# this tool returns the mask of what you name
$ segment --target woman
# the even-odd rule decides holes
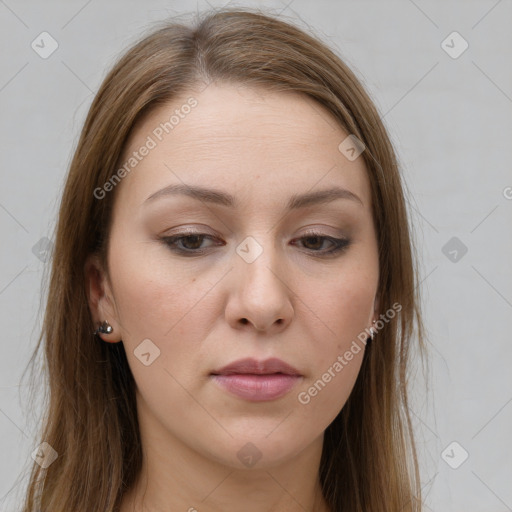
[[[44,343],[50,390],[46,418],[23,511],[299,511],[419,511],[421,503],[418,468],[408,408],[406,384],[408,354],[414,331],[421,348],[423,333],[405,202],[394,150],[370,98],[348,67],[324,44],[290,24],[249,9],[226,9],[204,15],[195,28],[168,22],[128,50],[106,77],[92,104],[68,174],[59,215],[44,328],[38,348]]]

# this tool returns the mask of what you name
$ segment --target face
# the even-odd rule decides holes
[[[122,161],[128,161],[136,150],[137,162],[117,185],[108,255],[109,276],[92,257],[87,263],[90,308],[97,323],[107,319],[115,330],[103,340],[123,343],[137,387],[137,405],[141,429],[210,459],[233,467],[242,468],[247,455],[260,457],[259,467],[269,467],[287,460],[322,439],[323,432],[344,406],[358,375],[365,348],[360,335],[378,315],[376,300],[379,271],[376,235],[372,218],[369,180],[362,156],[349,160],[337,147],[348,136],[322,106],[299,94],[268,91],[233,85],[210,85],[201,92],[196,91],[155,110],[137,126],[128,143]],[[224,367],[243,359],[253,360],[224,371]],[[191,96],[198,102],[191,109],[184,106]],[[329,195],[318,195],[328,189],[339,189]],[[172,129],[164,124],[174,115]]]

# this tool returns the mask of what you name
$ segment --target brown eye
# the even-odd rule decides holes
[[[162,242],[166,244],[172,251],[185,256],[190,255],[190,256],[199,255],[205,252],[210,247],[202,247],[203,241],[206,239],[214,240],[214,237],[203,233],[188,233],[184,234],[180,234],[161,238]],[[216,246],[221,244],[212,244]]]
[[[301,245],[311,252],[316,253],[320,256],[326,255],[325,256],[337,254],[347,248],[350,244],[350,240],[344,238],[342,239],[326,236],[319,234],[311,233],[298,239],[301,243]],[[331,245],[331,249],[325,249],[325,242],[327,242]]]
[[[180,234],[161,238],[162,242],[166,244],[172,251],[184,256],[199,256],[207,252],[208,249],[214,246],[222,245],[222,243],[213,243],[206,247],[203,246],[203,242],[207,239],[214,241],[216,238],[204,233],[184,233]],[[311,233],[298,239],[300,245],[315,256],[333,256],[345,250],[351,243],[350,239],[340,238],[336,238],[319,234]],[[299,245],[294,240],[293,245]]]
[[[328,242],[332,244],[332,242],[326,238],[325,237],[315,236],[307,236],[309,237],[305,237],[301,240],[305,240],[305,244],[303,245],[310,246],[307,248],[314,250],[320,250],[324,244],[325,241],[330,241]]]
[[[186,235],[188,236],[181,237],[181,239],[185,248],[186,249],[195,250],[199,249],[204,239],[204,235]]]

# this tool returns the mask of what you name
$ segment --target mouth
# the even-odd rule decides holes
[[[242,399],[257,402],[275,400],[287,394],[303,377],[297,369],[281,360],[276,358],[260,361],[250,358],[233,362],[210,374],[211,378],[224,390]]]
[[[253,358],[245,358],[233,362],[225,366],[218,370],[213,371],[212,375],[250,374],[255,375],[264,375],[279,374],[301,376],[300,371],[287,363],[277,358],[272,358],[261,361],[259,361]]]

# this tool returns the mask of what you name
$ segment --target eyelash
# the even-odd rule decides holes
[[[204,233],[190,231],[167,237],[161,237],[162,242],[171,250],[177,254],[190,257],[203,255],[207,251],[203,249],[184,249],[180,248],[175,244],[179,241],[184,239],[197,237],[213,239],[214,237]],[[308,233],[296,240],[301,240],[313,238],[319,238],[323,240],[327,240],[334,244],[333,248],[327,251],[318,251],[312,250],[315,256],[325,257],[334,256],[346,250],[352,241],[345,238],[336,238],[324,235],[317,232],[308,232]]]

